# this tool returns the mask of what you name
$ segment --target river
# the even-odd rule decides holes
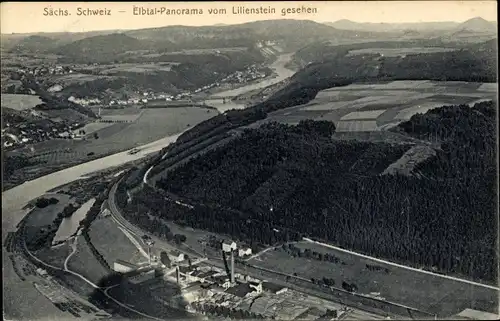
[[[292,59],[292,54],[284,54],[279,56],[275,62],[269,66],[277,75],[276,77],[266,79],[262,81],[222,92],[215,93],[208,98],[205,102],[208,105],[216,108],[222,113],[230,109],[241,109],[246,108],[244,104],[232,101],[230,101],[223,103],[222,99],[215,97],[234,97],[258,89],[262,89],[280,82],[287,78],[291,77],[295,72],[285,67],[285,65]]]
[[[22,209],[29,201],[43,195],[48,191],[61,185],[67,184],[91,173],[124,164],[132,161],[141,159],[150,154],[159,151],[177,139],[182,133],[169,136],[139,147],[140,151],[131,155],[126,151],[115,154],[65,169],[24,183],[2,193],[2,244],[8,231],[15,231],[17,225],[28,212]],[[21,281],[14,272],[12,265],[3,246],[2,251],[4,314],[7,319],[33,319],[62,317],[68,318],[69,314],[63,314],[47,299],[37,292],[31,283]],[[277,73],[277,77],[213,95],[214,96],[236,96],[252,90],[263,88],[281,81],[295,73],[283,66],[291,59],[291,54],[283,54],[270,67]],[[234,108],[244,108],[243,104],[225,104],[221,102],[220,106],[216,106],[220,112]]]
[[[84,219],[87,213],[95,202],[95,198],[93,198],[83,204],[69,217],[63,219],[59,227],[53,240],[53,243],[66,240],[78,230],[80,221]]]

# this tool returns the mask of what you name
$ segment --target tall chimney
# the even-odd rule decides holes
[[[235,279],[234,264],[234,250],[232,250],[231,253],[231,284],[234,284],[235,283]]]
[[[178,267],[176,267],[176,278],[177,284],[179,284],[180,272]]]

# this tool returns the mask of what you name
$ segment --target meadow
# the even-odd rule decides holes
[[[248,262],[253,265],[290,274],[296,273],[298,277],[320,279],[324,277],[335,279],[335,287],[340,287],[343,281],[356,284],[358,288],[357,293],[380,297],[388,301],[401,304],[441,316],[448,316],[458,313],[466,308],[470,308],[488,311],[496,311],[498,302],[498,291],[478,286],[385,264],[317,244],[306,242],[300,242],[295,245],[301,249],[305,249],[335,256],[339,259],[339,263],[334,263],[301,257],[296,259],[281,249],[268,251]],[[380,271],[367,269],[367,265],[381,267]],[[383,270],[388,268],[388,274]]]
[[[360,132],[381,131],[402,121],[407,120],[417,113],[424,113],[431,109],[449,105],[467,104],[471,106],[478,102],[486,100],[496,100],[497,85],[488,83],[447,82],[406,80],[390,82],[355,84],[327,89],[319,92],[313,100],[306,104],[292,107],[270,113],[263,122],[277,121],[285,123],[294,124],[304,119],[326,120],[335,122],[338,132]]]
[[[91,123],[85,129],[87,136],[83,140],[58,139],[39,143],[32,145],[35,151],[29,155],[32,160],[44,162],[44,166],[78,161],[101,155],[105,155],[134,148],[182,131],[191,126],[216,115],[217,111],[211,109],[182,107],[178,108],[146,109],[142,110],[137,109],[135,114],[128,110],[116,109],[102,110],[101,115],[107,119],[136,119],[129,122],[103,123]],[[94,135],[98,136],[97,140]]]
[[[77,250],[73,256],[68,260],[68,269],[72,271],[82,275],[86,278],[93,282],[94,284],[98,284],[100,280],[109,275],[109,271],[103,266],[101,264],[95,257],[86,241],[83,237],[78,237]]]
[[[110,75],[122,72],[134,73],[155,72],[161,71],[163,72],[167,72],[171,71],[172,67],[178,63],[147,64],[138,64],[128,63],[126,64],[110,65],[108,68],[104,67],[106,69],[99,68],[101,69],[100,73],[104,75]]]
[[[37,105],[43,103],[39,96],[34,95],[18,94],[10,94],[2,93],[1,98],[1,106],[17,110],[24,110],[33,108]]]
[[[98,217],[92,224],[88,233],[93,244],[98,251],[104,258],[109,265],[109,266],[113,267],[113,263],[117,260],[123,260],[136,263],[145,261],[146,259],[138,253],[139,251],[126,235],[119,229],[117,223],[110,217],[105,218],[103,217]]]

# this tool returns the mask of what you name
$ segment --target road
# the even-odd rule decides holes
[[[337,250],[342,252],[361,257],[366,258],[378,262],[388,265],[410,270],[417,272],[431,275],[448,279],[477,286],[491,289],[496,290],[500,290],[500,288],[493,286],[468,280],[435,273],[428,271],[407,266],[380,259],[354,252],[347,250],[328,244],[312,240],[308,238],[304,238],[302,239],[308,242],[317,244]]]
[[[27,215],[28,211],[23,208],[28,202],[44,194],[54,188],[78,180],[83,176],[98,171],[125,164],[132,161],[141,159],[152,153],[157,152],[177,139],[183,133],[179,133],[153,142],[140,147],[141,149],[137,154],[131,155],[126,151],[78,165],[26,182],[2,193],[2,243],[8,232],[15,231],[18,223]],[[46,298],[35,290],[31,283],[23,282],[18,278],[14,271],[5,249],[2,246],[2,256],[4,310],[6,317],[15,319],[26,318],[45,318],[64,317],[58,309]],[[24,305],[18,303],[27,300],[33,305]]]
[[[44,194],[48,191],[59,186],[75,181],[86,175],[141,159],[152,153],[159,151],[173,142],[183,133],[181,132],[138,147],[140,151],[135,154],[129,154],[129,150],[61,170],[22,184],[2,193],[2,242],[9,231],[15,231],[18,223],[26,216],[27,211],[22,208],[30,201]],[[49,301],[35,290],[31,284],[21,282],[13,270],[12,265],[4,248],[2,248],[2,260],[4,288],[4,310],[6,318],[18,319],[26,316],[51,318],[55,315],[60,315],[59,310]],[[234,96],[252,90],[265,87],[271,84],[276,83],[292,75],[293,71],[284,68],[284,64],[290,59],[291,55],[283,55],[270,67],[277,73],[278,77],[225,92],[218,94],[225,96]],[[33,302],[32,306],[17,304],[22,300]],[[221,107],[222,111],[232,108],[227,104]]]
[[[101,287],[95,284],[91,281],[86,278],[82,275],[73,271],[68,268],[68,263],[71,258],[77,251],[77,247],[78,235],[73,239],[73,243],[71,245],[72,251],[65,260],[64,265],[64,269],[61,269],[52,265],[45,263],[30,252],[27,247],[25,241],[23,243],[24,247],[24,251],[33,259],[37,261],[43,265],[51,268],[57,270],[63,270],[81,279],[87,283],[94,288],[102,290],[106,297],[122,307],[137,314],[150,319],[157,320],[163,320],[158,318],[148,315],[126,305],[112,297],[108,292],[112,288],[119,285],[115,285],[106,287]]]

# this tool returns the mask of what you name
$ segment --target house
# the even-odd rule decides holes
[[[221,286],[228,280],[227,276],[223,275],[211,275],[213,276],[205,277],[205,279],[211,282]]]
[[[48,273],[46,272],[47,271],[41,268],[38,268],[36,271],[39,275],[44,276],[48,275]]]
[[[157,275],[155,271],[156,270],[150,270],[148,271],[139,273],[139,274],[129,277],[128,280],[133,284],[139,284],[152,279],[156,277]]]
[[[248,282],[248,285],[258,293],[256,294],[261,294],[263,291],[262,283],[261,282],[257,282],[251,281],[252,282]]]
[[[192,275],[195,270],[193,267],[185,266],[177,266],[176,269],[176,276],[178,279],[179,280],[184,280],[187,282],[194,282],[198,280],[192,276]]]
[[[207,272],[200,271],[194,275],[199,281],[203,283],[207,281],[214,275],[219,273],[220,272],[216,271],[210,270],[212,271],[205,271]]]
[[[117,260],[114,262],[113,269],[113,270],[117,272],[124,273],[130,272],[135,270],[139,267],[138,266],[126,261],[122,260]]]
[[[252,249],[250,248],[240,248],[238,251],[238,256],[241,257],[248,256],[252,254]]]
[[[69,138],[71,136],[69,132],[65,131],[58,134],[58,136],[62,138]]]
[[[230,288],[232,284],[231,283],[229,279],[225,279],[224,283],[222,283],[222,287],[225,289],[226,289]]]
[[[59,92],[63,90],[63,87],[61,85],[57,84],[55,85],[54,85],[47,89],[48,92]]]
[[[267,292],[270,292],[274,294],[280,294],[286,292],[288,289],[285,287],[274,283],[268,282],[263,282],[262,285],[262,289]]]
[[[228,240],[224,240],[222,243],[222,250],[225,252],[231,252],[237,249],[237,244],[233,241]]]
[[[178,251],[174,251],[172,252],[171,253],[171,260],[178,263],[179,262],[181,262],[185,260],[185,254]]]
[[[457,320],[498,320],[500,315],[468,308],[458,314],[450,318],[450,319]]]
[[[252,292],[253,292],[253,288],[247,283],[241,283],[237,285],[229,288],[226,291],[226,293],[228,293],[238,297],[243,298],[248,294]]]

